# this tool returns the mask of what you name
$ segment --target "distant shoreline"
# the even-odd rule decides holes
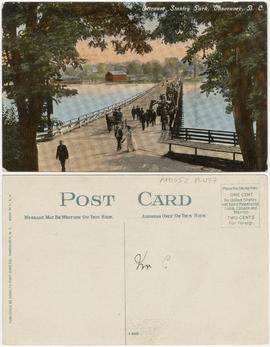
[[[81,80],[83,81],[52,81],[49,83],[56,85],[104,85],[108,85],[112,86],[119,85],[135,85],[150,84],[154,84],[162,82],[163,81],[135,81],[109,82],[105,81],[93,82],[85,80]],[[201,78],[195,77],[197,78],[186,78],[185,77],[184,82],[203,82]]]
[[[85,81],[83,81],[79,83],[78,82],[60,83],[58,84],[72,86],[72,85],[76,86],[81,85],[97,85],[102,86],[100,85],[109,86],[126,85],[139,85],[156,84],[161,82],[153,82],[149,81],[143,82],[122,82],[100,82],[96,83]]]
[[[48,82],[52,85],[63,85],[78,84],[82,84],[82,81],[77,80],[79,81],[74,80],[76,81],[50,81]]]
[[[53,85],[68,85],[77,84],[75,85],[81,84],[79,85],[83,84],[100,85],[100,84],[107,85],[123,85],[150,84],[154,84],[162,82],[162,80],[154,81],[150,80],[142,81],[124,81],[110,82],[103,80],[105,81],[99,81],[95,82],[87,80],[76,80],[72,81],[50,81],[49,83]]]

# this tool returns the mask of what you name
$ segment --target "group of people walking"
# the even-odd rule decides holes
[[[137,120],[141,123],[141,127],[143,131],[150,125],[155,126],[157,117],[160,117],[161,127],[162,130],[167,130],[168,126],[171,131],[175,117],[178,94],[178,84],[171,83],[167,84],[166,95],[164,94],[160,95],[160,100],[151,100],[149,108],[145,110],[141,107],[132,105],[131,113],[132,119]],[[108,131],[110,132],[114,129],[114,134],[117,144],[117,151],[122,150],[122,145],[126,140],[127,148],[127,152],[132,151],[136,151],[137,145],[134,136],[134,132],[130,125],[127,124],[127,119],[123,120],[123,114],[120,107],[114,109],[111,115],[107,114],[105,116]],[[69,156],[67,148],[62,141],[59,141],[59,145],[56,152],[56,159],[59,159],[61,165],[62,171],[66,171],[65,162]],[[157,104],[156,110],[152,107]]]
[[[161,124],[162,128],[162,130],[167,130],[168,126],[171,131],[173,124],[175,118],[176,108],[174,104],[175,103],[161,102],[159,106],[157,108],[157,112],[160,117]]]
[[[157,115],[155,111],[151,108],[150,108],[145,111],[144,110],[143,108],[139,108],[138,106],[133,106],[131,112],[133,120],[135,120],[135,118],[140,121],[142,126],[142,130],[145,130],[146,125],[148,128],[149,124],[152,124],[152,126],[156,125],[156,119]]]
[[[174,121],[176,113],[176,106],[178,93],[177,90],[177,86],[175,86],[171,83],[167,89],[166,94],[161,94],[159,100],[151,100],[149,108],[145,110],[141,107],[133,105],[131,111],[131,115],[134,122],[137,119],[141,124],[142,131],[150,125],[155,126],[157,117],[160,117],[161,127],[162,131],[168,129],[172,131]],[[127,151],[134,151],[138,148],[134,136],[133,129],[127,124],[127,120],[123,121],[123,115],[120,108],[113,110],[112,116],[106,115],[107,128],[109,133],[113,127],[115,130],[115,136],[117,143],[117,151],[120,151],[122,149],[122,145],[126,139],[127,147]],[[156,104],[157,105],[156,110],[152,107]]]
[[[112,129],[114,129],[114,133],[117,143],[117,151],[120,151],[122,149],[122,145],[126,140],[127,146],[127,151],[135,151],[137,148],[136,142],[133,135],[133,131],[129,125],[127,125],[127,121],[123,122],[123,114],[120,107],[114,109],[112,115],[106,114],[105,119],[106,117],[106,122],[108,131],[111,132]]]

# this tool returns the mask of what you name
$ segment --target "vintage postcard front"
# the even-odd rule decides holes
[[[110,344],[124,345],[253,344],[266,344],[268,337],[268,294],[267,177],[262,175],[197,175],[60,176],[4,176],[3,209],[3,301],[4,305],[3,328],[5,344],[85,345]]]
[[[267,171],[267,2],[178,1],[174,2],[78,2],[37,2],[5,1],[2,7],[3,88],[3,167],[5,171],[78,172],[156,172],[245,171],[254,172]]]

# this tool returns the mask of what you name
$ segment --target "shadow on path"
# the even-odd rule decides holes
[[[111,171],[136,172],[198,172],[202,171],[202,166],[192,166],[188,164],[181,162],[176,162],[165,156],[160,156],[158,162],[156,156],[149,155],[145,154],[138,154],[138,152],[123,152],[127,155],[123,156],[119,156],[117,162],[115,158],[107,162],[110,167],[119,167]]]
[[[168,153],[163,156],[177,161],[179,161],[194,165],[200,165],[205,167],[214,168],[222,171],[231,172],[247,171],[245,168],[244,163],[241,161],[234,160],[236,161],[234,161],[227,159],[199,155],[185,154],[170,152],[168,152]]]

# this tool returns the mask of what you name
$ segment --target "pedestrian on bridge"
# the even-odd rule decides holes
[[[140,109],[138,105],[137,104],[136,109],[137,120],[140,120]]]
[[[141,109],[141,113],[140,120],[142,125],[142,129],[144,132],[145,128],[146,118],[146,114],[143,109],[142,107]]]
[[[134,105],[131,111],[132,117],[134,121],[135,119],[135,117],[137,112],[135,107]]]
[[[168,119],[167,115],[165,114],[164,114],[161,116],[162,130],[166,130],[167,129]]]
[[[146,113],[146,123],[147,127],[148,127],[151,120],[151,110],[149,109],[147,109],[145,115]]]
[[[174,120],[175,112],[174,108],[171,108],[169,112],[169,117],[170,121],[169,122],[169,127],[171,131],[172,127]]]
[[[152,108],[151,110],[151,122],[152,126],[156,125],[156,117],[157,117],[156,113]]]
[[[117,151],[120,151],[122,147],[121,144],[122,144],[123,132],[121,128],[117,125],[115,129],[115,137],[117,141]]]
[[[133,131],[130,126],[127,125],[127,131],[126,135],[127,143],[127,152],[132,151],[136,151],[137,147],[137,146],[133,133]]]
[[[69,156],[68,151],[66,145],[64,145],[62,140],[60,140],[57,149],[56,155],[56,159],[59,159],[62,168],[62,172],[64,172],[66,171],[65,166],[65,162],[68,158]]]
[[[106,114],[105,118],[106,116],[106,122],[108,131],[110,132],[112,128],[112,124],[111,120],[109,116],[109,114]]]

